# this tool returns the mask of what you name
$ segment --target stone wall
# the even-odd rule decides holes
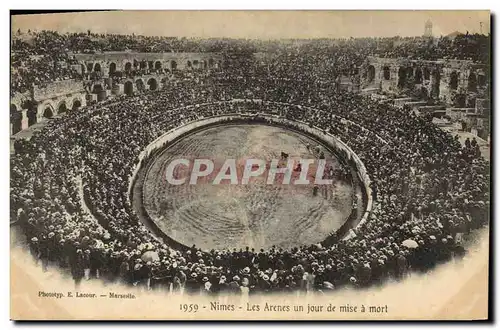
[[[136,68],[140,68],[140,63],[144,61],[147,68],[152,69],[162,69],[171,70],[175,68],[181,70],[189,68],[198,69],[205,69],[219,67],[223,65],[223,56],[219,53],[143,53],[121,52],[104,52],[106,53],[88,54],[71,54],[79,63],[79,72],[101,71],[104,76],[109,75],[111,71],[119,72],[123,72],[134,69],[134,63],[138,63]]]

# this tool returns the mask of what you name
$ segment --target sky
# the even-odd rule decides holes
[[[101,33],[132,34],[162,36],[207,38],[216,37],[263,39],[296,38],[323,38],[368,37],[423,36],[425,23],[428,19],[433,23],[433,36],[446,35],[456,31],[474,33],[480,33],[480,22],[483,22],[483,34],[489,31],[490,13],[486,11],[108,11],[106,12],[94,12],[54,14],[18,15],[12,17],[12,30],[55,30],[61,32],[86,32],[89,28],[92,32]]]

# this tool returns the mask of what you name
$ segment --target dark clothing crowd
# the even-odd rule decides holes
[[[21,225],[28,239],[31,253],[44,267],[57,266],[69,271],[78,286],[82,281],[98,278],[103,281],[124,283],[144,288],[179,292],[216,294],[233,292],[243,294],[308,291],[330,291],[347,286],[366,287],[379,285],[390,279],[400,280],[413,271],[424,272],[452,258],[458,258],[466,252],[465,236],[471,231],[486,225],[489,220],[489,163],[481,157],[477,143],[469,140],[464,147],[448,133],[441,130],[428,119],[365,96],[336,90],[329,71],[351,69],[349,58],[324,66],[321,58],[287,54],[259,62],[243,57],[218,71],[192,72],[181,79],[174,79],[160,89],[103,101],[54,119],[28,141],[18,142],[11,160],[11,217]],[[352,230],[350,239],[337,238],[327,245],[298,246],[292,249],[274,247],[268,250],[257,250],[252,247],[232,247],[225,250],[202,251],[196,247],[178,248],[170,246],[147,229],[130,203],[130,189],[135,168],[140,165],[139,156],[146,146],[166,132],[196,119],[231,113],[267,113],[316,126],[337,136],[357,154],[366,167],[374,197],[374,206],[367,222]]]

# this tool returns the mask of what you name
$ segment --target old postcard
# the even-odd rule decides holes
[[[490,13],[486,11],[112,11],[14,15],[11,20],[10,151],[11,319],[20,320],[488,320],[488,295],[490,196]]]

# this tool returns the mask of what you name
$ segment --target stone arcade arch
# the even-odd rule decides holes
[[[417,84],[421,84],[423,82],[422,71],[420,68],[416,68],[415,71],[415,83]]]
[[[420,90],[420,97],[425,101],[427,101],[429,98],[429,94],[427,88],[426,88],[422,86]]]
[[[193,63],[193,67],[196,69],[200,68],[199,67],[199,61],[198,60],[194,60]]]
[[[149,70],[153,70],[154,68],[154,61],[148,61],[147,64],[148,64],[148,68]]]
[[[383,69],[383,76],[384,80],[389,80],[391,79],[390,68],[388,66],[384,66]]]
[[[100,63],[96,63],[94,66],[93,71],[96,72],[101,72],[101,67]]]
[[[208,63],[209,68],[212,68],[214,65],[214,60],[213,58],[209,58]]]
[[[65,113],[66,113],[68,109],[67,110],[66,102],[64,101],[60,103],[58,107],[57,112],[58,114]]]
[[[96,94],[104,90],[103,89],[103,88],[101,84],[94,84],[92,88],[92,93],[95,93]]]
[[[129,96],[133,94],[133,83],[130,81],[126,81],[124,85],[124,93]]]
[[[486,75],[481,73],[477,75],[478,80],[477,78],[478,85],[480,87],[482,87],[486,85]]]
[[[156,61],[154,65],[155,70],[161,70],[162,66],[162,63],[160,61]]]
[[[475,74],[476,73],[471,72],[468,79],[468,91],[475,92],[477,91],[477,78]]]
[[[407,76],[406,70],[404,67],[400,67],[398,71],[398,82],[397,86],[400,88],[404,88],[406,86],[406,82]]]
[[[49,119],[53,117],[53,112],[52,108],[48,105],[47,105],[44,110],[43,115],[43,117]]]
[[[172,59],[170,66],[171,64],[171,70],[174,71],[177,69],[177,62],[173,60]]]
[[[72,110],[74,111],[80,108],[82,104],[81,105],[81,100],[79,99],[75,99],[74,101],[73,99]]]
[[[32,107],[34,108],[28,110],[27,113],[28,123],[28,127],[33,125],[37,123],[37,111],[36,107]]]
[[[147,84],[149,88],[149,90],[150,90],[154,91],[158,89],[158,84],[156,79],[154,78],[150,78],[147,82]]]
[[[192,68],[192,62],[189,60],[188,59],[186,67],[188,68]]]
[[[144,60],[140,62],[140,69],[146,69],[148,64],[146,64],[148,63]]]
[[[208,61],[204,60],[202,62],[202,69],[207,69],[207,62]]]
[[[451,90],[457,90],[458,86],[458,75],[456,71],[453,71],[450,76],[450,81],[449,86]]]
[[[109,68],[109,75],[114,75],[116,72],[116,67],[117,69],[116,63],[112,62],[111,61]]]
[[[374,81],[375,77],[375,67],[372,65],[371,64],[368,68],[367,77],[367,81],[370,83]]]
[[[466,106],[466,95],[461,93],[462,94],[456,94],[454,102],[454,106],[461,108],[467,107]]]
[[[89,63],[87,63],[87,70],[89,73],[93,71],[93,66],[95,65],[91,62]]]
[[[10,108],[10,120],[12,124],[12,134],[16,134],[18,132],[22,130],[22,114],[21,112],[17,110],[17,106],[11,103]]]
[[[437,68],[433,70],[431,74],[432,78],[431,91],[431,95],[433,98],[438,99],[440,94],[440,85],[441,75],[439,69],[437,69]]]
[[[424,80],[428,81],[429,79],[430,81],[430,70],[426,67],[424,67],[423,70],[423,74]]]
[[[144,91],[145,90],[145,86],[143,80],[141,79],[137,79],[135,83],[136,87],[136,89],[140,92]]]
[[[406,68],[406,74],[408,78],[409,78],[413,77],[414,71],[413,67],[410,66]]]
[[[106,92],[102,86],[101,84],[94,84],[93,89],[92,87],[92,92],[93,94],[97,94],[97,101],[101,101],[105,99],[106,97]]]
[[[126,62],[125,65],[125,72],[130,72],[132,69],[132,63],[130,62]]]

